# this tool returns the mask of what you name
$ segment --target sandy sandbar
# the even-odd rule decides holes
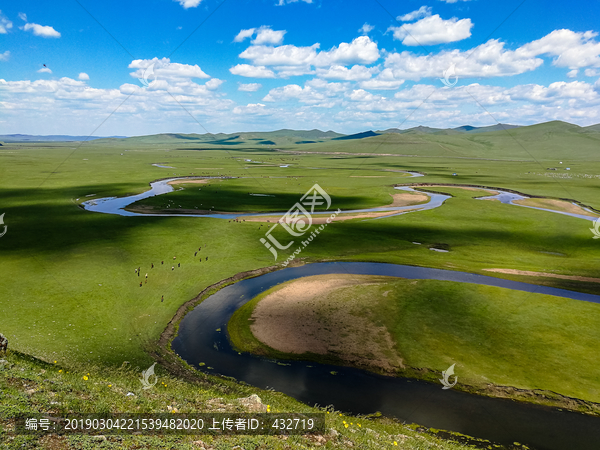
[[[358,305],[350,293],[336,296],[332,298],[330,294],[349,289],[355,286],[381,282],[387,278],[361,275],[343,275],[337,274],[305,277],[287,284],[278,290],[268,295],[257,304],[251,317],[252,323],[249,328],[257,339],[270,347],[286,353],[299,354],[308,352],[325,355],[333,355],[354,366],[370,367],[390,372],[402,367],[402,360],[395,350],[393,339],[385,327],[376,325],[363,313],[358,313],[364,305]]]
[[[580,281],[596,283],[600,283],[600,278],[577,276],[564,275],[548,273],[540,272],[529,271],[525,271],[513,269],[508,269],[492,268],[490,269],[482,269],[485,271],[515,275],[532,276],[547,277],[563,279]]]

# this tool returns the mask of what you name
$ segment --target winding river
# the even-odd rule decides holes
[[[156,181],[150,183],[151,189],[140,194],[123,197],[109,197],[89,200],[82,203],[83,208],[89,211],[124,216],[186,217],[198,217],[224,219],[231,219],[247,217],[283,215],[286,211],[263,213],[216,213],[189,214],[173,213],[141,213],[124,210],[128,206],[141,200],[174,191],[173,186],[168,182],[186,179],[189,177],[178,177]],[[430,199],[425,203],[411,206],[391,207],[382,207],[353,210],[344,210],[340,213],[360,213],[394,211],[399,213],[368,220],[376,220],[415,211],[420,211],[437,208],[443,204],[445,200],[452,197],[448,195],[426,192]],[[500,194],[488,197],[482,197],[478,199],[498,199],[502,203],[546,211],[592,221],[596,218],[578,214],[558,211],[513,203],[514,200],[526,199],[528,197],[494,189]],[[406,186],[398,186],[394,189],[416,192],[413,188]],[[407,172],[413,177],[424,176],[416,172]],[[312,215],[328,215],[332,212],[316,212]],[[223,179],[220,177],[193,177],[208,179]]]
[[[453,390],[442,390],[440,385],[416,380],[381,376],[357,369],[296,361],[275,361],[235,352],[227,339],[226,325],[230,317],[240,306],[266,289],[288,280],[316,274],[341,273],[394,276],[415,279],[433,279],[482,284],[600,303],[600,296],[455,271],[377,263],[319,263],[276,271],[256,278],[243,280],[222,289],[208,298],[183,318],[172,347],[182,358],[195,367],[202,363],[207,371],[229,376],[261,388],[273,388],[308,404],[333,405],[339,410],[361,414],[379,411],[386,415],[435,428],[454,431],[508,445],[514,442],[524,443],[534,448],[548,450],[578,449],[583,450],[600,448],[600,419],[563,410],[501,399],[484,397]],[[125,216],[171,216],[228,219],[257,215],[271,216],[285,213],[218,213],[196,214],[158,213],[147,214],[128,211],[124,208],[140,200],[174,191],[169,181],[184,179],[180,177],[152,182],[150,191],[122,198],[112,197],[89,200],[81,204],[88,211]],[[420,205],[400,207],[388,207],[343,211],[352,213],[394,211],[398,214],[440,207],[451,196],[429,193],[429,202]],[[516,204],[511,202],[527,197],[494,189],[500,193],[492,197],[509,204],[547,211],[593,221],[593,217]],[[409,186],[398,186],[400,190],[413,191]]]
[[[534,405],[503,399],[485,397],[452,390],[442,390],[441,385],[417,380],[382,376],[358,369],[299,361],[278,361],[266,359],[233,350],[227,338],[227,322],[237,309],[255,296],[277,284],[301,277],[320,274],[341,273],[396,276],[412,279],[433,279],[482,284],[600,303],[600,296],[455,271],[378,263],[318,263],[280,270],[229,285],[209,297],[184,317],[179,327],[179,333],[172,343],[173,350],[196,369],[204,362],[206,371],[225,375],[261,388],[272,388],[311,405],[334,405],[336,409],[359,414],[373,413],[379,411],[385,415],[435,428],[454,431],[508,445],[514,442],[524,443],[534,448],[552,450],[574,449],[583,450],[597,450],[600,442],[600,419],[554,408]]]

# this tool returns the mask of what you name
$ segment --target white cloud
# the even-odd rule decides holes
[[[377,68],[370,68],[360,65],[355,65],[348,69],[347,67],[339,65],[335,65],[325,69],[317,69],[317,75],[322,78],[329,79],[351,81],[361,81],[370,79],[378,70]]]
[[[588,77],[595,77],[600,76],[600,70],[588,69],[587,69],[584,71],[584,75]]]
[[[216,90],[219,86],[225,82],[225,80],[221,80],[217,78],[213,78],[211,79],[205,83],[206,88],[210,90]]]
[[[277,76],[281,78],[287,78],[291,76],[298,76],[312,74],[316,72],[311,68],[310,64],[299,66],[276,66],[272,68],[277,72]]]
[[[316,51],[320,44],[315,44],[310,47],[297,47],[293,45],[285,45],[277,47],[264,46],[260,45],[255,46],[251,46],[238,55],[242,58],[251,60],[254,65],[283,65],[288,66],[309,64],[315,59]]]
[[[238,88],[239,91],[250,92],[254,92],[260,89],[263,86],[259,83],[249,83],[247,84],[239,83]]]
[[[253,36],[255,32],[256,28],[251,28],[249,29],[242,29],[234,39],[234,42],[241,42],[245,39]]]
[[[0,34],[7,34],[9,30],[13,27],[13,23],[0,11]]]
[[[380,55],[376,43],[371,40],[368,36],[361,36],[348,43],[342,43],[338,46],[328,51],[319,52],[312,65],[321,66],[327,66],[333,64],[349,65],[350,64],[370,64],[376,61]]]
[[[84,81],[88,81],[89,79],[89,75],[87,73],[83,73],[83,72],[78,75],[78,79]]]
[[[51,69],[47,68],[48,67],[44,67],[40,69],[36,72],[41,73],[47,73],[51,74],[52,73]]]
[[[264,66],[256,66],[245,64],[239,64],[229,69],[232,74],[241,76],[245,77],[262,78],[275,78],[274,72]]]
[[[318,92],[310,86],[303,87],[293,84],[271,89],[269,92],[263,99],[263,101],[269,102],[290,100],[291,99],[296,99],[303,103],[310,104],[316,104],[326,99],[325,94]]]
[[[403,84],[405,80],[403,79],[397,79],[394,74],[391,68],[386,68],[374,78],[369,80],[364,81],[360,83],[360,87],[364,89],[383,90],[395,90],[399,88],[399,86]]]
[[[192,65],[176,63],[171,63],[169,58],[165,58],[159,59],[156,57],[148,60],[135,60],[130,63],[129,68],[139,69],[129,74],[134,78],[143,78],[145,71],[153,65],[149,79],[153,78],[157,79],[172,79],[211,78],[197,65]]]
[[[384,66],[391,69],[395,79],[405,79],[417,81],[423,78],[443,78],[443,73],[451,64],[455,64],[456,74],[459,78],[509,76],[518,74],[533,70],[544,64],[542,59],[524,55],[519,50],[513,51],[504,49],[504,43],[495,40],[491,40],[473,49],[464,51],[457,50],[445,51],[435,54],[419,56],[407,51],[400,53],[391,53],[387,55]]]
[[[278,45],[282,43],[286,30],[273,30],[269,27],[263,26],[258,29],[256,38],[251,43],[255,45],[269,44]]]
[[[374,28],[375,27],[367,23],[365,23],[358,31],[362,33],[363,34],[367,34],[373,30]]]
[[[362,89],[357,89],[359,90],[354,90],[350,93],[348,94],[348,98],[349,98],[353,101],[357,101],[362,102],[379,100],[383,97],[379,96],[376,96]]]
[[[592,39],[599,34],[593,31],[581,32],[576,32],[566,29],[555,30],[542,38],[531,42],[518,49],[519,53],[528,57],[541,55],[545,54],[558,57],[553,61],[553,65],[560,67],[566,67],[573,69],[592,66],[595,67],[600,67],[600,43]]]
[[[38,24],[32,23],[26,23],[23,28],[26,31],[32,30],[33,34],[36,36],[40,36],[46,38],[58,38],[62,35],[51,26],[43,26]]]
[[[312,2],[312,0],[279,0],[278,4],[276,5],[281,6],[282,6],[286,4],[295,3],[299,1],[302,1],[306,3],[311,4]]]
[[[27,22],[27,17],[25,13],[18,13],[18,17],[22,20],[26,22]]]
[[[261,115],[261,116],[274,114],[273,112],[266,109],[266,105],[259,103],[254,104],[248,104],[245,106],[237,106],[232,110],[233,114],[240,115]]]
[[[402,44],[407,46],[430,45],[460,41],[471,36],[470,30],[473,25],[470,19],[460,19],[454,18],[447,20],[442,19],[437,14],[432,16],[426,17],[414,23],[404,25],[400,27],[390,27],[387,31],[393,31],[394,40],[402,40]]]
[[[185,9],[196,7],[200,4],[202,0],[176,0],[174,1],[178,1],[181,6]]]
[[[578,69],[573,69],[567,73],[567,77],[572,78],[576,78],[578,74]]]
[[[432,11],[432,8],[427,6],[422,6],[417,10],[413,11],[405,15],[397,17],[397,20],[406,22],[411,21],[425,17],[430,16]]]
[[[320,67],[334,65],[369,64],[379,59],[379,51],[376,44],[367,36],[362,36],[355,39],[350,43],[343,43],[327,51],[316,52],[320,45],[316,43],[309,47],[299,47],[292,45],[286,45],[275,47],[260,45],[254,45],[249,47],[238,56],[242,58],[251,60],[253,65],[266,66],[307,66],[312,65]],[[306,69],[301,73],[307,73]]]
[[[8,50],[3,53],[0,53],[0,61],[8,61],[8,60],[10,57],[10,50],[9,52]]]
[[[459,1],[471,1],[469,0],[440,0],[443,1],[446,3],[453,4],[453,3],[457,3]]]

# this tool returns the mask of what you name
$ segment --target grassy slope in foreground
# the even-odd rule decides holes
[[[151,413],[186,413],[209,412],[222,408],[229,412],[245,412],[238,399],[257,393],[265,406],[269,404],[271,412],[324,412],[307,406],[279,393],[261,390],[190,370],[190,377],[198,380],[193,383],[169,375],[157,366],[158,382],[155,387],[144,391],[139,381],[140,371],[127,366],[118,369],[102,367],[71,369],[43,362],[27,355],[9,350],[8,355],[1,355],[6,363],[0,364],[0,448],[32,449],[37,448],[68,449],[100,448],[107,449],[135,448],[142,449],[229,449],[233,448],[260,449],[295,449],[313,447],[315,443],[326,444],[326,448],[339,449],[346,448],[375,449],[393,447],[395,442],[407,449],[430,449],[457,450],[471,448],[461,444],[439,439],[432,435],[415,431],[413,427],[383,418],[352,417],[330,410],[326,419],[327,433],[320,437],[306,436],[291,436],[286,439],[270,436],[212,436],[202,435],[176,436],[106,436],[105,439],[72,433],[64,435],[36,436],[13,436],[8,432],[14,425],[14,417],[21,413],[44,413],[54,417],[65,417],[70,413],[115,413],[128,412]],[[135,396],[127,396],[127,392],[133,392]]]
[[[490,384],[531,390],[542,389],[593,402],[600,402],[600,378],[595,357],[600,340],[600,305],[541,294],[534,294],[495,287],[446,281],[396,279],[386,282],[369,277],[367,285],[340,288],[319,296],[318,301],[306,305],[313,310],[325,326],[332,324],[336,311],[348,311],[355,316],[369,318],[374,327],[386,326],[396,345],[396,351],[408,368],[398,370],[397,374],[436,380],[444,369],[455,363],[460,385],[480,389]],[[232,343],[241,350],[282,358],[315,359],[322,362],[347,363],[344,355],[289,354],[272,349],[256,339],[250,330],[252,315],[259,301],[268,295],[299,280],[292,280],[269,290],[246,304],[235,313],[227,327]],[[303,313],[297,309],[289,309],[294,313]]]

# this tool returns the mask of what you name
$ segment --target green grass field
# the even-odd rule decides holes
[[[600,377],[593,355],[600,343],[600,305],[546,295],[529,293],[500,288],[445,281],[400,279],[389,281],[369,279],[368,284],[343,288],[324,294],[317,306],[317,315],[330,316],[343,309],[358,317],[367,317],[374,326],[384,326],[393,338],[397,354],[409,368],[397,375],[413,375],[415,368],[427,368],[439,373],[454,363],[460,372],[460,385],[482,387],[490,383],[530,390],[541,389],[598,403],[600,399]],[[271,349],[256,339],[250,330],[251,316],[258,302],[266,296],[295,281],[292,280],[267,291],[246,304],[235,313],[227,326],[233,344],[240,350],[278,358],[309,359],[339,363],[329,355],[290,355]]]
[[[77,205],[88,199],[142,193],[153,180],[177,176],[234,176],[240,179],[212,182],[219,192],[186,189],[147,200],[150,205],[162,207],[169,203],[194,207],[209,201],[216,211],[287,210],[316,182],[332,195],[332,207],[374,207],[390,203],[393,184],[420,183],[454,183],[501,187],[535,195],[573,199],[600,210],[600,160],[597,154],[600,133],[577,133],[553,123],[517,129],[513,138],[499,132],[460,136],[431,135],[376,137],[359,140],[298,144],[293,139],[262,136],[230,142],[204,142],[181,138],[146,137],[129,140],[112,139],[83,143],[5,143],[0,149],[0,208],[8,232],[0,240],[0,331],[8,337],[11,348],[66,367],[96,367],[109,372],[128,361],[135,367],[147,368],[154,360],[148,353],[178,308],[209,285],[243,271],[274,265],[273,256],[259,241],[266,230],[255,223],[230,223],[218,219],[175,217],[125,217],[87,212]],[[454,195],[441,208],[370,221],[354,220],[330,224],[300,256],[306,262],[325,260],[390,262],[483,273],[485,268],[504,268],[599,278],[600,250],[590,231],[591,222],[547,212],[473,199],[481,192],[442,187],[433,189]],[[494,274],[507,278],[598,294],[599,284],[549,278]],[[428,245],[446,245],[450,253],[430,252]],[[524,311],[524,305],[507,307],[506,313],[516,316]],[[403,170],[421,171],[426,177],[407,178]],[[255,144],[257,138],[274,140],[275,145]],[[277,197],[250,197],[247,192],[272,194]],[[295,246],[280,254],[278,263],[291,254]],[[181,266],[171,270],[174,255]],[[138,286],[147,272],[149,283]],[[174,169],[157,168],[151,164],[168,165]],[[140,266],[142,278],[133,271]]]

